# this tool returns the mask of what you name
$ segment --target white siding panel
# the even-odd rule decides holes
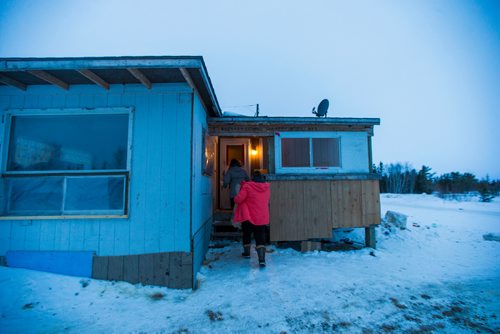
[[[347,132],[341,134],[341,144],[342,166],[342,171],[350,173],[369,173],[369,167],[368,138],[366,132]]]

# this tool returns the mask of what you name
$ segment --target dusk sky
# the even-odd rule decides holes
[[[313,116],[310,110],[324,98],[330,99],[329,117],[376,117],[381,119],[381,125],[376,127],[373,142],[374,162],[408,162],[418,169],[425,164],[439,174],[452,171],[471,172],[480,177],[500,178],[500,28],[500,1],[418,0],[351,1],[146,1],[63,0],[27,1],[0,0],[0,57],[65,57],[98,56],[200,55],[204,58],[222,109],[249,115],[253,115],[255,103],[259,103],[261,116]]]

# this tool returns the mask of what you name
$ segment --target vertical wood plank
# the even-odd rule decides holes
[[[93,257],[92,270],[92,278],[96,279],[100,279],[104,280],[107,279],[108,267],[108,257],[106,256],[95,256]]]
[[[139,256],[139,281],[145,285],[149,285],[153,284],[154,280],[154,255],[152,254],[142,254],[140,255]]]
[[[303,240],[305,231],[304,220],[304,185],[302,181],[277,181],[280,182],[279,192],[271,195],[274,199],[274,202],[279,208],[280,217],[279,218],[280,226],[278,230],[279,235],[275,235],[275,241],[299,240]]]
[[[25,242],[24,249],[27,250],[40,250],[40,243],[41,233],[40,235],[41,227],[41,221],[32,220],[26,227],[25,237]]]
[[[154,269],[154,273],[153,284],[160,286],[169,286],[170,266],[170,254],[165,252],[161,253],[155,254]]]
[[[334,228],[340,226],[340,203],[339,188],[338,181],[331,181],[330,183],[331,193],[332,219],[332,223],[331,227]]]
[[[159,177],[160,189],[160,195],[158,208],[161,214],[161,221],[159,233],[159,242],[161,251],[176,250],[173,248],[174,224],[174,212],[176,209],[175,197],[177,192],[176,187],[172,185],[173,181],[176,177],[176,169],[178,156],[175,154],[162,154],[160,163],[161,169]],[[174,107],[175,99],[175,95],[168,94],[163,96],[161,113],[162,111],[162,122],[161,152],[168,152],[178,145],[175,141],[177,129],[174,127],[177,122],[177,114]]]
[[[107,220],[101,220],[99,230],[99,255],[106,256],[115,255],[114,248],[115,239],[115,235],[114,231],[115,225],[113,221]]]
[[[65,96],[65,107],[68,108],[77,108],[80,106],[79,99],[79,95],[77,94],[68,94],[66,95]]]
[[[177,145],[176,154],[176,174],[173,181],[176,192],[174,201],[176,208],[174,211],[174,220],[173,249],[188,251],[190,250],[190,238],[191,192],[191,121],[192,117],[191,102],[191,94],[183,93],[177,94],[177,103],[174,104],[177,116],[177,121],[174,141]]]
[[[376,249],[376,237],[374,225],[372,225],[368,227],[365,227],[365,246],[368,247],[375,249]]]
[[[93,107],[96,108],[104,108],[109,106],[108,101],[107,94],[105,93],[101,93],[103,94],[97,94],[93,95]]]
[[[363,208],[363,216],[364,214],[363,226],[367,226],[380,224],[380,204],[379,189],[378,180],[369,180],[363,182],[362,186],[363,190],[363,201],[364,199]]]
[[[123,256],[112,256],[108,257],[108,264],[107,279],[110,280],[123,280],[124,275],[123,274],[124,260]]]
[[[85,221],[84,226],[84,246],[83,244],[84,249],[89,250],[95,250],[99,255],[99,242],[100,228],[100,224],[102,220],[92,220],[90,221]]]
[[[146,192],[146,179],[147,149],[147,133],[148,129],[147,114],[149,106],[147,98],[142,95],[134,96],[124,95],[121,102],[125,105],[136,105],[136,110],[134,115],[133,134],[133,148],[131,162],[131,187],[129,203],[130,207],[130,213],[133,223],[130,224],[129,236],[130,240],[130,253],[135,254],[145,253],[145,226],[147,223],[145,215]],[[138,262],[141,263],[141,258]]]
[[[74,250],[72,251],[80,250],[84,250],[85,225],[87,222],[83,220],[79,220],[75,219],[70,222],[66,222],[71,225],[69,235],[69,250]]]
[[[332,234],[331,211],[331,188],[329,182],[321,181],[303,181],[304,191],[304,223],[305,229],[303,232],[304,239],[315,238],[330,238]]]
[[[25,249],[26,227],[29,223],[28,221],[16,221],[12,223],[10,246],[11,245],[11,250],[23,250]]]
[[[39,95],[29,94],[31,95],[26,95],[25,98],[23,108],[29,109],[33,109],[38,108],[39,104],[38,105]]]
[[[169,280],[169,287],[174,288],[190,288],[192,285],[192,266],[183,264],[185,255],[183,252],[176,252],[170,253]]]
[[[351,197],[350,199],[351,203],[351,223],[350,227],[363,226],[362,213],[362,209],[361,186],[361,181],[357,180],[352,180],[354,181],[349,181],[351,189],[350,193]]]
[[[139,256],[137,255],[129,255],[123,257],[124,261],[123,262],[123,280],[133,284],[139,283]]]
[[[161,205],[159,205],[161,196],[160,171],[161,173],[161,156],[164,154],[171,155],[170,150],[159,152],[158,148],[161,143],[162,128],[166,125],[162,124],[163,106],[163,101],[162,96],[156,94],[149,97],[149,105],[147,119],[148,124],[147,147],[147,160],[146,167],[144,171],[148,177],[145,180],[146,184],[145,201],[145,211],[144,213],[146,221],[145,230],[145,251],[151,253],[158,253],[160,250],[159,238],[161,221]]]
[[[52,100],[53,96],[48,94],[41,94],[38,100],[38,108],[45,109],[51,108],[52,106]]]
[[[40,222],[40,250],[53,250],[55,245],[55,232],[56,230],[54,222],[49,220],[44,220]]]

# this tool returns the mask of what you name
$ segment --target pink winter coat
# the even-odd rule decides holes
[[[240,223],[245,221],[249,221],[255,225],[269,225],[269,210],[270,188],[269,183],[260,183],[251,181],[249,182],[242,182],[240,191],[234,199],[236,204],[233,221]]]

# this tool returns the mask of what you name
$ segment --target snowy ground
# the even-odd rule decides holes
[[[0,333],[256,333],[316,333],[329,332],[362,333],[406,332],[423,333],[500,333],[500,242],[483,240],[483,234],[500,235],[500,199],[490,203],[479,203],[476,199],[469,201],[445,201],[434,196],[418,195],[382,195],[382,213],[391,210],[409,215],[408,229],[384,234],[387,229],[378,228],[378,248],[343,252],[314,252],[302,254],[291,249],[270,248],[273,252],[268,254],[268,266],[263,271],[258,268],[254,252],[251,260],[241,259],[239,246],[235,244],[209,251],[207,264],[200,275],[200,288],[194,292],[77,278],[26,270],[0,267]],[[351,239],[361,241],[362,231],[354,231],[346,235]]]

